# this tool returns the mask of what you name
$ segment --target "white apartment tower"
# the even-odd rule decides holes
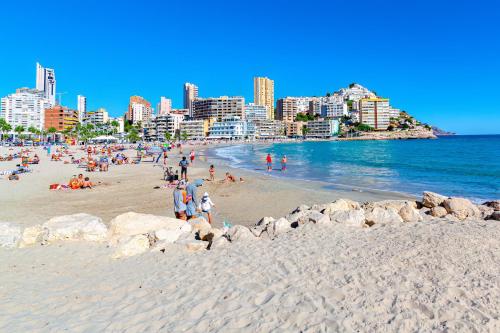
[[[165,115],[170,113],[172,109],[172,100],[162,96],[161,98],[160,96],[160,101],[157,105],[157,114],[160,115]]]
[[[78,95],[77,98],[77,108],[78,112],[79,122],[82,123],[85,117],[87,106],[86,97],[82,95]]]
[[[188,109],[189,111],[189,115],[191,116],[193,115],[192,108],[192,103],[197,97],[198,99],[198,86],[188,82],[184,84],[183,96],[184,98],[184,109]]]
[[[55,73],[54,69],[46,68],[42,67],[37,61],[36,66],[36,89],[43,92],[45,98],[49,100],[53,107],[56,103],[56,82]]]
[[[14,129],[17,126],[22,126],[26,129],[31,126],[41,130],[43,129],[45,122],[45,110],[51,108],[50,101],[44,97],[43,92],[36,89],[22,88],[16,90],[16,92],[0,99],[0,118],[4,118]]]

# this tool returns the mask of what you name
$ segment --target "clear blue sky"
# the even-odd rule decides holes
[[[0,18],[0,95],[4,96],[23,86],[35,87],[35,61],[56,69],[58,92],[67,92],[62,103],[75,108],[77,94],[87,95],[89,108],[106,107],[114,117],[125,112],[130,94],[142,95],[156,105],[161,95],[172,98],[175,107],[182,107],[182,84],[187,81],[197,83],[201,96],[242,95],[250,102],[253,98],[253,76],[267,76],[275,80],[275,97],[321,95],[355,81],[389,98],[394,106],[407,110],[421,120],[463,134],[500,133],[500,5],[494,1],[429,0],[409,1],[326,1],[309,0],[301,2],[261,0],[245,1],[29,1],[3,1]]]

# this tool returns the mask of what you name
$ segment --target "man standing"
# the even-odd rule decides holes
[[[173,190],[174,208],[175,218],[183,220],[187,220],[186,211],[187,207],[185,202],[187,197],[185,189],[185,182],[181,180],[174,191]]]
[[[267,170],[268,172],[272,171],[272,158],[270,154],[271,153],[268,153],[266,159],[267,166]]]
[[[184,155],[179,163],[180,168],[181,166],[181,179],[183,179],[187,180],[187,168],[189,164],[189,163]]]

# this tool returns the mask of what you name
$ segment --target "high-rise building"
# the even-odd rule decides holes
[[[163,97],[160,97],[160,101],[157,105],[157,115],[163,115],[168,114],[171,112],[172,108],[172,100],[165,97],[161,96]]]
[[[146,100],[140,96],[131,96],[129,102],[128,111],[126,115],[127,120],[131,120],[133,124],[137,124],[139,122],[146,122],[151,119],[152,114],[151,103]]]
[[[294,121],[298,113],[305,113],[309,112],[309,105],[312,98],[310,97],[286,97],[278,99],[277,104],[276,119],[284,121]]]
[[[36,89],[21,88],[16,90],[16,93],[1,98],[0,107],[0,118],[4,118],[12,127],[21,126],[27,128],[32,126],[42,131],[44,124],[45,110],[52,106],[49,100],[45,98],[43,92]]]
[[[54,69],[46,68],[42,67],[37,61],[36,66],[36,89],[43,92],[45,98],[49,100],[52,106],[56,104],[56,82],[55,73]]]
[[[257,105],[266,106],[268,109],[267,119],[274,119],[274,81],[266,77],[254,77],[254,104]]]
[[[245,106],[245,119],[248,121],[264,120],[268,119],[268,108],[267,106],[259,105],[255,105],[254,103],[250,103],[246,105]]]
[[[342,96],[336,94],[333,95],[328,97],[323,97],[321,100],[321,116],[334,119],[340,118],[348,115],[348,107]]]
[[[45,110],[44,129],[48,129],[52,127],[58,131],[62,131],[68,129],[72,129],[78,122],[78,111],[71,109],[63,106],[57,105]]]
[[[222,96],[217,98],[199,98],[194,100],[192,104],[192,115],[193,119],[215,119],[219,121],[226,117],[239,117],[244,120],[245,116],[244,107],[245,103],[243,97],[234,97]]]
[[[82,95],[78,95],[77,98],[77,103],[78,119],[81,124],[85,118],[86,111],[87,107],[86,97]]]
[[[185,83],[183,92],[184,108],[189,110],[189,115],[192,116],[193,114],[192,104],[194,100],[198,98],[198,86],[195,85],[191,83]]]
[[[389,99],[385,98],[375,97],[369,98],[363,98],[359,100],[359,110],[360,122],[370,126],[377,130],[386,130],[390,123],[390,116],[391,118],[390,110]]]

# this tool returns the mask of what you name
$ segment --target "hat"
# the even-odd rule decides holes
[[[206,191],[203,195],[203,197],[208,197],[209,196],[207,192]]]
[[[185,180],[180,180],[177,186],[178,189],[184,188],[186,185],[186,184]]]
[[[193,183],[194,185],[198,187],[203,185],[204,180],[202,179],[196,179]]]

